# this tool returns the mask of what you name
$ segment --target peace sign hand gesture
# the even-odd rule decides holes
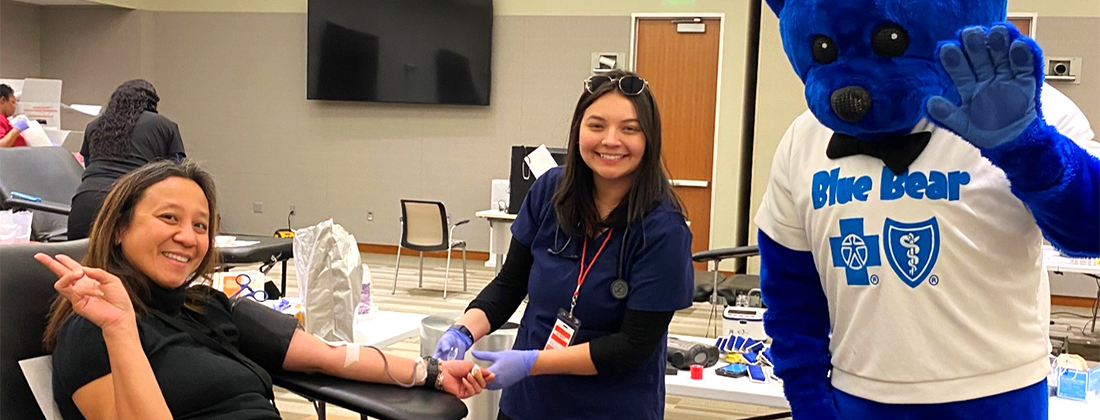
[[[136,326],[136,316],[127,290],[118,277],[103,270],[84,266],[66,255],[60,254],[54,258],[42,253],[34,254],[35,260],[44,265],[60,277],[53,287],[72,304],[74,312],[84,317],[104,330],[119,328],[132,328]]]

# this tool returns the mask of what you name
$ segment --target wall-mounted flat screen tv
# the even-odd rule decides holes
[[[307,67],[307,98],[322,100],[435,104],[489,105],[491,72],[491,47],[493,12],[492,0],[308,0]]]

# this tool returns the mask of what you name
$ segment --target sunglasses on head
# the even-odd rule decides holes
[[[603,75],[595,75],[587,78],[584,82],[585,89],[591,94],[605,84],[610,83],[617,82],[618,89],[622,93],[629,96],[635,96],[640,94],[648,87],[648,82],[640,77],[631,75],[625,76],[618,78],[613,78]]]

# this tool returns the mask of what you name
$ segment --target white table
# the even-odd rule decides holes
[[[726,364],[720,361],[717,365],[704,369],[702,380],[691,380],[689,371],[681,371],[675,376],[665,375],[665,381],[667,394],[766,406],[786,409],[790,407],[784,396],[782,386],[776,383],[761,384],[750,382],[747,377],[733,378],[720,376],[714,372],[715,367]],[[713,345],[715,340],[706,338],[687,336],[673,336],[684,340]]]
[[[1097,263],[1097,259],[1091,259],[1092,263],[1087,259],[1075,259],[1062,256],[1057,250],[1049,246],[1043,246],[1044,260],[1044,264],[1047,270],[1051,271],[1067,273],[1079,273],[1096,276],[1100,274],[1100,264]]]
[[[1088,404],[1084,402],[1069,400],[1055,397],[1051,397],[1049,405],[1049,419],[1053,420],[1088,419],[1096,419],[1100,418],[1100,404]]]
[[[785,398],[781,385],[774,383],[762,384],[750,382],[747,377],[733,378],[719,376],[714,371],[715,367],[722,365],[726,362],[720,362],[715,366],[704,369],[702,380],[691,380],[689,371],[680,371],[676,376],[665,376],[666,394],[758,405],[778,408],[789,409],[789,404]],[[1100,404],[1091,404],[1054,397],[1050,397],[1049,420],[1075,420],[1100,418]],[[714,339],[688,336],[673,336],[686,340],[713,345]]]
[[[412,337],[419,337],[421,322],[427,315],[421,314],[386,311],[378,311],[371,314],[359,315],[356,321],[354,334],[356,343],[366,345],[372,345],[383,349],[388,346]]]
[[[475,213],[476,217],[486,219],[490,227],[490,248],[489,252],[494,255],[494,274],[498,273],[503,263],[504,257],[507,254],[511,240],[511,234],[510,229],[512,222],[516,219],[516,215],[504,211],[494,210],[483,210]]]

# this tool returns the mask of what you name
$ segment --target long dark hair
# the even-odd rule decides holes
[[[144,111],[157,112],[157,106],[159,98],[153,85],[148,81],[141,79],[136,79],[125,82],[116,89],[112,95],[103,115],[99,117],[98,127],[90,135],[90,150],[93,155],[109,157],[121,157],[129,154],[132,148],[131,140],[135,124]]]
[[[144,301],[149,297],[152,280],[133,266],[124,254],[121,245],[117,243],[118,237],[131,222],[134,209],[148,188],[170,177],[177,177],[192,180],[200,186],[208,203],[210,219],[208,232],[213,236],[218,230],[216,193],[212,175],[196,163],[186,160],[178,164],[163,160],[150,163],[129,173],[118,179],[105,199],[89,235],[89,245],[82,262],[83,266],[102,269],[118,277],[126,288],[136,313],[140,315],[147,311]],[[211,289],[198,287],[186,287],[197,281],[209,281],[218,261],[212,237],[207,237],[211,243],[192,277],[184,285],[186,291],[185,305],[194,310],[201,311],[201,302]],[[72,305],[67,298],[59,295],[54,298],[43,339],[43,343],[48,352],[56,347],[60,328],[73,313]]]
[[[571,236],[593,238],[598,235],[604,223],[595,204],[593,172],[582,159],[579,148],[579,134],[584,114],[590,105],[604,95],[617,91],[618,83],[605,83],[590,94],[585,88],[579,99],[573,115],[568,142],[568,149],[563,177],[552,199],[556,216],[563,231]],[[660,114],[647,86],[640,95],[624,95],[634,106],[642,133],[645,137],[645,151],[634,175],[633,183],[623,200],[626,204],[626,222],[630,224],[639,220],[663,202],[670,204],[675,211],[683,212],[682,202],[671,188],[662,157],[662,145]],[[637,75],[631,72],[616,70],[605,74],[613,79]]]

